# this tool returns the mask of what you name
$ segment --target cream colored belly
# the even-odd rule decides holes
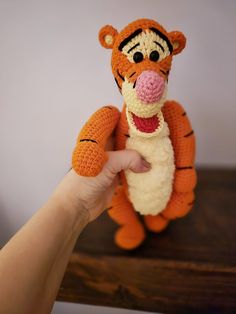
[[[167,125],[165,122],[160,134],[154,137],[149,138],[145,138],[134,136],[131,133],[126,143],[126,148],[137,150],[151,165],[151,170],[145,173],[134,173],[129,170],[125,172],[128,186],[129,197],[136,211],[143,215],[156,215],[164,210],[170,198],[172,191],[174,172],[175,168],[174,163],[174,157],[173,148],[169,136],[169,130]]]

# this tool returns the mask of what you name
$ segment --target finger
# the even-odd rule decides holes
[[[133,150],[122,150],[118,151],[114,151],[108,152],[108,160],[105,166],[109,171],[115,175],[122,170],[127,170],[129,169],[137,173],[146,172],[150,169],[150,165],[137,151]]]

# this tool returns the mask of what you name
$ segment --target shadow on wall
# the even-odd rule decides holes
[[[6,242],[8,241],[12,234],[12,230],[10,222],[8,218],[5,213],[6,211],[4,207],[4,205],[0,200],[0,247],[3,247]]]

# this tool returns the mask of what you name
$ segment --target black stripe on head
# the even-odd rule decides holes
[[[155,43],[160,47],[163,52],[164,52],[164,49],[162,45],[156,41],[153,42]]]
[[[117,79],[116,78],[115,76],[114,78],[116,83],[120,91],[121,89],[121,88],[119,84]]]
[[[123,48],[131,39],[132,39],[138,35],[142,32],[142,29],[138,29],[130,35],[121,42],[118,48],[121,52]]]
[[[165,40],[169,49],[170,53],[174,52],[173,51],[173,49],[172,45],[166,35],[165,35],[157,29],[153,27],[149,29],[151,30],[159,36],[164,40]]]
[[[137,44],[130,48],[127,52],[128,54],[130,52],[138,46],[141,44],[139,43],[137,43]]]
[[[117,68],[117,73],[120,78],[124,81],[125,80],[123,76],[120,74],[118,69]]]
[[[168,74],[164,71],[160,69],[160,72],[164,74],[165,75],[166,75]]]

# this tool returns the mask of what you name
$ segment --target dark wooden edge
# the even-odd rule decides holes
[[[222,265],[216,265],[204,263],[159,260],[140,258],[115,257],[103,255],[104,256],[93,256],[82,253],[77,253],[72,255],[62,287],[60,289],[57,300],[71,302],[131,309],[148,311],[153,312],[164,312],[197,313],[230,312],[236,310],[236,267],[229,267]]]

